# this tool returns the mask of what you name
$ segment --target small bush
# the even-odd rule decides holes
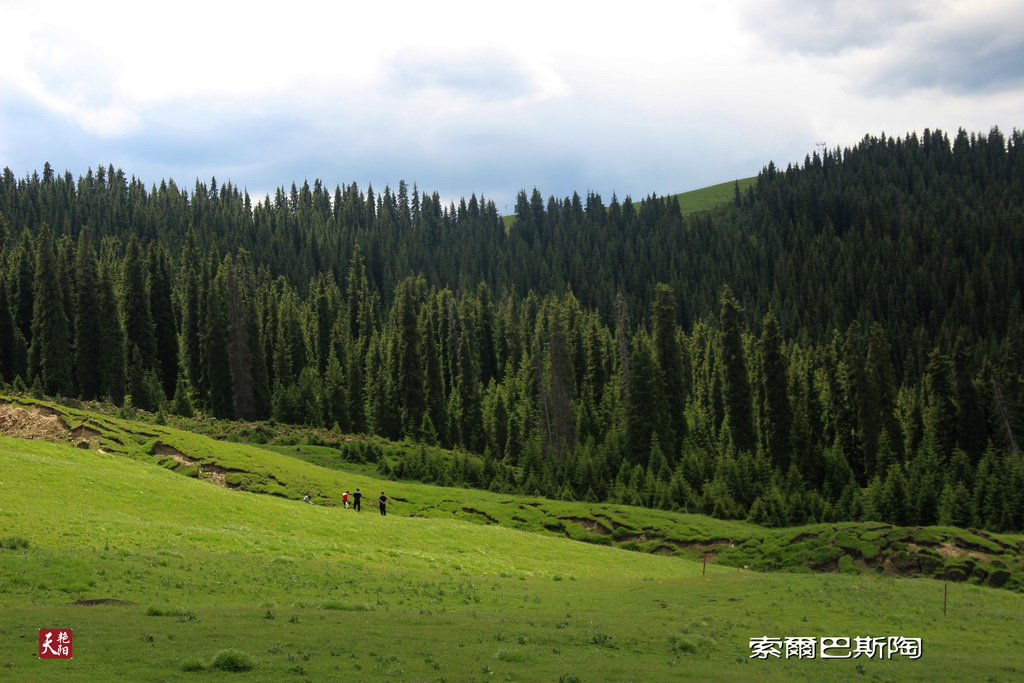
[[[29,542],[26,538],[19,536],[11,536],[13,537],[0,538],[0,549],[11,549],[9,550],[26,549],[29,547]]]
[[[205,665],[200,661],[195,659],[191,659],[184,662],[181,666],[182,671],[189,672],[197,672],[205,670]]]
[[[532,660],[534,657],[532,652],[508,648],[502,648],[496,653],[495,657],[500,661],[514,663],[520,663]]]
[[[250,435],[248,439],[248,443],[258,445],[263,445],[268,443],[268,438],[265,432],[260,430],[257,430]]]
[[[225,671],[234,672],[252,671],[256,666],[249,655],[236,649],[225,649],[215,654],[210,663],[209,668]]]
[[[710,649],[714,644],[714,640],[704,636],[691,634],[684,636],[673,636],[669,638],[669,643],[671,651],[676,654],[696,654],[703,650]]]

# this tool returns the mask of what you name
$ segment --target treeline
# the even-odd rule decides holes
[[[401,471],[556,497],[632,503],[777,524],[876,518],[897,523],[974,525],[994,530],[1024,530],[1024,466],[1020,453],[1024,352],[1021,255],[1024,251],[1024,139],[990,134],[866,139],[855,148],[827,153],[781,171],[770,164],[732,206],[683,219],[671,198],[604,203],[595,194],[558,200],[520,193],[514,225],[507,232],[492,202],[472,200],[445,207],[417,190],[361,194],[354,184],[329,195],[319,182],[253,204],[237,187],[198,184],[191,196],[167,182],[150,190],[109,167],[75,180],[51,172],[17,181],[6,171],[0,196],[0,380],[16,388],[187,414],[197,409],[219,417],[309,424],[463,449],[483,459],[452,474],[411,460]]]

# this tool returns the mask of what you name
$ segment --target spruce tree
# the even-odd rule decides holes
[[[127,246],[123,263],[124,280],[123,289],[124,314],[126,342],[130,356],[133,348],[143,371],[153,369],[156,363],[156,342],[149,298],[146,269],[142,256],[140,243],[136,234],[132,233]]]
[[[672,288],[665,284],[658,284],[655,288],[655,297],[652,307],[652,340],[655,352],[655,357],[660,371],[665,402],[666,422],[660,436],[664,448],[673,463],[677,456],[682,439],[685,435],[685,397],[688,390],[683,360],[683,351],[677,337],[677,303]]]
[[[31,329],[32,343],[30,350],[30,375],[39,381],[42,391],[49,395],[67,394],[72,390],[71,367],[72,352],[71,343],[71,327],[64,306],[64,298],[60,286],[56,254],[49,227],[44,223],[36,242],[36,266],[33,284],[35,294]]]
[[[778,321],[773,312],[769,311],[765,316],[762,327],[762,335],[758,345],[761,369],[761,394],[763,403],[759,431],[762,447],[778,471],[785,471],[789,469],[792,451],[791,431],[793,419],[789,396],[786,359],[783,353],[781,333]]]
[[[723,289],[720,301],[720,343],[721,353],[720,362],[724,405],[726,418],[733,442],[739,450],[752,450],[757,443],[754,428],[751,386],[748,375],[742,333],[741,318],[743,311],[727,284]]]
[[[205,373],[209,387],[207,399],[211,411],[215,417],[231,419],[234,414],[234,395],[232,383],[232,371],[228,348],[230,336],[228,271],[232,262],[229,254],[220,265],[206,295],[206,318],[202,336],[205,365]]]
[[[102,358],[104,353],[99,294],[98,270],[91,238],[91,232],[88,227],[84,227],[79,234],[75,269],[76,291],[76,304],[74,309],[75,353],[75,366],[77,373],[79,394],[83,399],[91,400],[102,398],[103,372]]]
[[[426,284],[422,277],[418,278],[408,277],[398,284],[393,308],[392,327],[394,338],[393,350],[395,357],[392,365],[398,400],[401,412],[401,429],[403,435],[416,437],[427,409],[426,386],[421,354],[420,329],[417,315],[425,295]]]
[[[155,369],[159,378],[164,395],[169,397],[174,395],[177,381],[179,356],[177,327],[168,254],[165,246],[150,243],[148,261],[149,285],[149,303],[153,325],[155,348]]]
[[[177,279],[180,316],[182,373],[193,390],[199,388],[202,374],[201,334],[202,326],[200,299],[201,281],[199,267],[199,254],[194,230],[189,225],[180,259]]]
[[[627,399],[625,403],[626,447],[626,458],[632,463],[647,466],[653,443],[659,439],[658,435],[663,432],[667,420],[666,405],[660,371],[656,363],[652,342],[646,331],[642,330],[634,336],[631,354],[632,359],[627,376]]]
[[[118,404],[122,402],[126,389],[126,366],[127,362],[125,336],[119,302],[115,294],[113,280],[106,267],[101,267],[99,272],[98,287],[98,301],[100,325],[101,376],[101,396]]]

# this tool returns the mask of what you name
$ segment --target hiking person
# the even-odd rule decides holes
[[[303,501],[307,504],[311,505],[313,504],[310,498],[310,496],[308,492],[304,497]]]
[[[353,509],[357,511],[361,511],[361,499],[362,495],[358,487],[353,494]]]
[[[348,490],[345,490],[342,495],[342,499],[345,510],[349,508],[349,494]]]
[[[382,490],[379,500],[379,506],[381,516],[386,516],[386,511],[387,497]]]

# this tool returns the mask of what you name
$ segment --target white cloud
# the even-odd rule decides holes
[[[169,6],[120,1],[99,4],[59,1],[18,7],[0,0],[0,43],[5,45],[5,66],[0,72],[0,161],[25,174],[48,160],[81,173],[84,166],[108,161],[151,182],[165,176],[228,179],[261,193],[303,178],[394,185],[402,178],[451,197],[482,191],[500,201],[526,186],[559,196],[589,189],[618,195],[673,192],[753,174],[768,161],[798,161],[822,138],[836,145],[853,144],[867,133],[901,133],[920,127],[1012,128],[1019,113],[1022,9],[1011,2],[922,2],[898,0],[827,3],[704,0],[671,4],[642,0],[611,10],[590,3],[526,0],[498,10],[466,1],[362,3],[179,2]]]

